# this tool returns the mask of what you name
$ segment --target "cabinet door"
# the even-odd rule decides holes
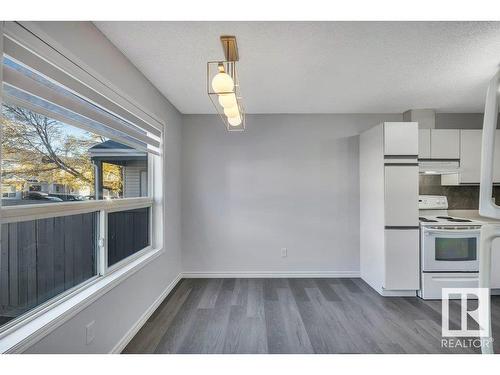
[[[418,157],[421,159],[429,159],[431,156],[431,136],[430,129],[419,129],[418,134],[419,135],[418,140]]]
[[[460,159],[460,133],[459,129],[431,129],[431,159]]]
[[[419,257],[419,229],[393,229],[385,231],[385,273],[384,288],[390,290],[415,290],[419,289],[419,278],[420,274]]]
[[[461,170],[460,183],[480,183],[481,152],[482,136],[482,130],[460,130],[460,168]],[[500,130],[497,130],[495,134],[495,144],[493,180],[494,183],[500,183]]]
[[[493,240],[492,244],[491,267],[491,288],[500,289],[500,238],[496,238],[498,239]]]
[[[385,226],[418,226],[418,195],[419,193],[418,166],[400,165],[385,166]]]
[[[413,156],[418,155],[418,124],[415,122],[388,122],[384,124],[384,155],[411,155]]]
[[[460,170],[461,168],[460,179],[460,183],[479,183],[480,179],[481,150],[482,130],[460,130]]]
[[[495,137],[495,143],[494,160],[493,169],[494,167],[493,176],[493,182],[496,183],[500,183],[500,130],[496,130]]]

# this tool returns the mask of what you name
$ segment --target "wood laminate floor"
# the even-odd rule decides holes
[[[480,349],[460,348],[449,349],[441,347],[441,301],[425,301],[415,297],[382,297],[359,278],[329,278],[301,279],[183,279],[159,307],[125,349],[122,353],[478,353]],[[492,297],[492,304],[494,337],[500,337],[500,297]],[[450,305],[452,328],[460,321],[458,302],[452,301]],[[500,352],[500,343],[495,346],[496,352]]]

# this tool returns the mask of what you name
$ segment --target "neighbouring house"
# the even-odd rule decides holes
[[[23,199],[23,195],[25,195],[31,192],[35,192],[49,194],[60,194],[65,195],[72,194],[81,195],[82,192],[71,188],[63,184],[57,183],[53,183],[45,181],[40,181],[35,179],[31,179],[25,181],[21,189],[17,189],[15,185],[2,185],[2,198]]]
[[[72,189],[68,186],[63,184],[43,181],[33,180],[27,180],[24,185],[23,191],[29,192],[33,191],[38,192],[42,192],[50,194],[80,194],[77,190]]]
[[[114,197],[112,193],[106,187],[104,183],[103,172],[104,170],[103,165],[106,163],[120,166],[122,170],[122,176],[123,188],[122,192],[123,198],[128,198],[146,196],[148,187],[148,168],[147,153],[139,151],[131,147],[112,140],[107,140],[90,148],[89,152],[92,162],[96,168],[95,175],[95,190],[96,194],[100,199],[108,197]]]

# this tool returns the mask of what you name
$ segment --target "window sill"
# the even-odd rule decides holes
[[[131,261],[122,267],[105,276],[99,278],[89,285],[60,303],[55,303],[55,305],[31,320],[21,322],[4,333],[5,335],[0,340],[0,353],[18,353],[24,351],[61,325],[70,319],[92,303],[126,279],[141,269],[164,252],[164,249],[155,249],[149,251],[145,254]]]

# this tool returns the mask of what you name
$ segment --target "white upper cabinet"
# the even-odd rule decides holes
[[[418,134],[419,134],[418,141],[418,158],[421,159],[430,159],[431,157],[431,134],[430,129],[419,129]]]
[[[460,153],[461,154],[460,167],[461,171],[460,176],[460,183],[479,183],[480,177],[481,147],[482,130],[461,130],[460,133],[461,138]]]
[[[493,182],[496,183],[500,183],[500,132],[498,129],[495,133],[495,149],[494,154],[493,175]]]
[[[457,129],[429,129],[426,128],[418,130],[418,155],[419,159],[456,159],[460,158],[460,131]]]
[[[500,289],[500,238],[495,238],[492,243],[491,262],[491,288]]]
[[[391,122],[389,123],[384,123],[384,154],[397,156],[410,155],[414,156],[418,155],[418,124],[415,122]]]
[[[482,134],[482,130],[468,130],[460,130],[460,167],[461,171],[460,176],[460,183],[479,183],[480,179],[481,152]],[[494,170],[493,181],[496,183],[500,183],[500,131],[497,129],[495,136]]]
[[[430,129],[431,159],[460,159],[460,129]]]

